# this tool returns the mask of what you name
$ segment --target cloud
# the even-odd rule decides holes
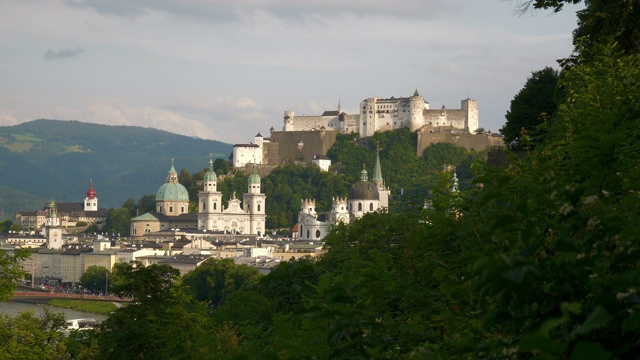
[[[4,113],[0,113],[0,126],[11,126],[16,125],[20,123],[15,117],[9,114]]]
[[[89,8],[103,15],[113,15],[123,17],[140,17],[148,15],[152,12],[162,12],[179,18],[196,19],[207,21],[242,21],[258,13],[265,13],[275,17],[297,21],[301,19],[324,18],[334,18],[341,15],[347,14],[365,17],[369,16],[390,17],[433,18],[447,14],[459,12],[461,0],[407,0],[391,3],[386,0],[354,0],[346,2],[342,0],[237,0],[231,1],[225,0],[77,0],[65,0],[66,5],[78,8]]]
[[[52,60],[70,58],[77,56],[81,54],[85,51],[83,48],[77,47],[79,48],[71,49],[60,49],[57,51],[49,50],[48,49],[44,55],[44,59],[47,60]]]

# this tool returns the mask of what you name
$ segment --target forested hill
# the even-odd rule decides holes
[[[100,207],[118,207],[129,198],[137,199],[146,194],[153,193],[163,182],[174,158],[176,171],[183,169],[195,172],[207,166],[210,152],[215,157],[227,159],[232,151],[231,144],[179,135],[155,129],[130,126],[114,126],[93,124],[74,121],[44,120],[40,119],[14,126],[0,126],[0,170],[3,175],[0,179],[0,216],[9,217],[18,210],[34,210],[42,207],[47,200],[53,199],[63,202],[82,202],[91,180],[98,195]],[[24,194],[33,195],[27,198]]]

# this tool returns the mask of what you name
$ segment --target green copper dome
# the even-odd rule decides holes
[[[161,186],[158,190],[156,194],[156,201],[189,201],[189,196],[186,188],[178,182],[178,175],[173,165],[173,159],[171,168],[168,173],[167,182]]]
[[[257,170],[257,166],[254,162],[253,166],[253,170],[251,175],[249,175],[248,179],[248,183],[249,185],[254,184],[260,184],[261,180]]]
[[[216,182],[217,180],[217,176],[213,168],[213,163],[212,156],[210,153],[209,169],[205,172],[204,177],[204,182],[212,182],[210,181]]]

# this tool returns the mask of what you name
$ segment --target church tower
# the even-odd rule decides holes
[[[379,147],[376,154],[376,161],[374,170],[374,174],[372,179],[372,183],[377,187],[379,195],[380,204],[380,208],[388,209],[389,204],[389,200],[391,192],[385,185],[384,181],[382,177],[380,160],[379,153]]]
[[[59,249],[63,246],[62,233],[61,222],[57,215],[57,208],[55,203],[52,199],[51,201],[47,206],[47,216],[45,224],[46,244],[47,248],[52,249]]]
[[[331,225],[337,225],[338,223],[342,223],[349,224],[350,218],[348,210],[347,199],[342,197],[334,197],[332,200],[332,206],[330,216]]]
[[[250,226],[249,231],[250,234],[264,235],[265,229],[265,222],[266,218],[265,205],[266,195],[261,192],[261,179],[258,173],[257,165],[254,162],[252,173],[248,178],[248,188],[247,193],[243,195],[243,199],[244,209],[249,215]]]
[[[84,204],[84,211],[97,211],[98,209],[98,198],[96,197],[96,193],[93,187],[92,182],[93,181],[90,181],[90,185],[88,191],[86,192],[86,196]]]
[[[198,194],[199,199],[198,222],[198,230],[220,230],[219,216],[222,212],[222,196],[221,192],[217,191],[217,176],[213,168],[212,154],[210,154],[209,167],[207,171],[205,172],[203,182],[203,189]]]

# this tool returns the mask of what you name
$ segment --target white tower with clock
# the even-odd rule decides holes
[[[63,244],[62,235],[62,231],[60,219],[57,215],[57,208],[55,203],[52,199],[48,206],[48,212],[45,225],[46,247],[50,249],[60,249]]]

